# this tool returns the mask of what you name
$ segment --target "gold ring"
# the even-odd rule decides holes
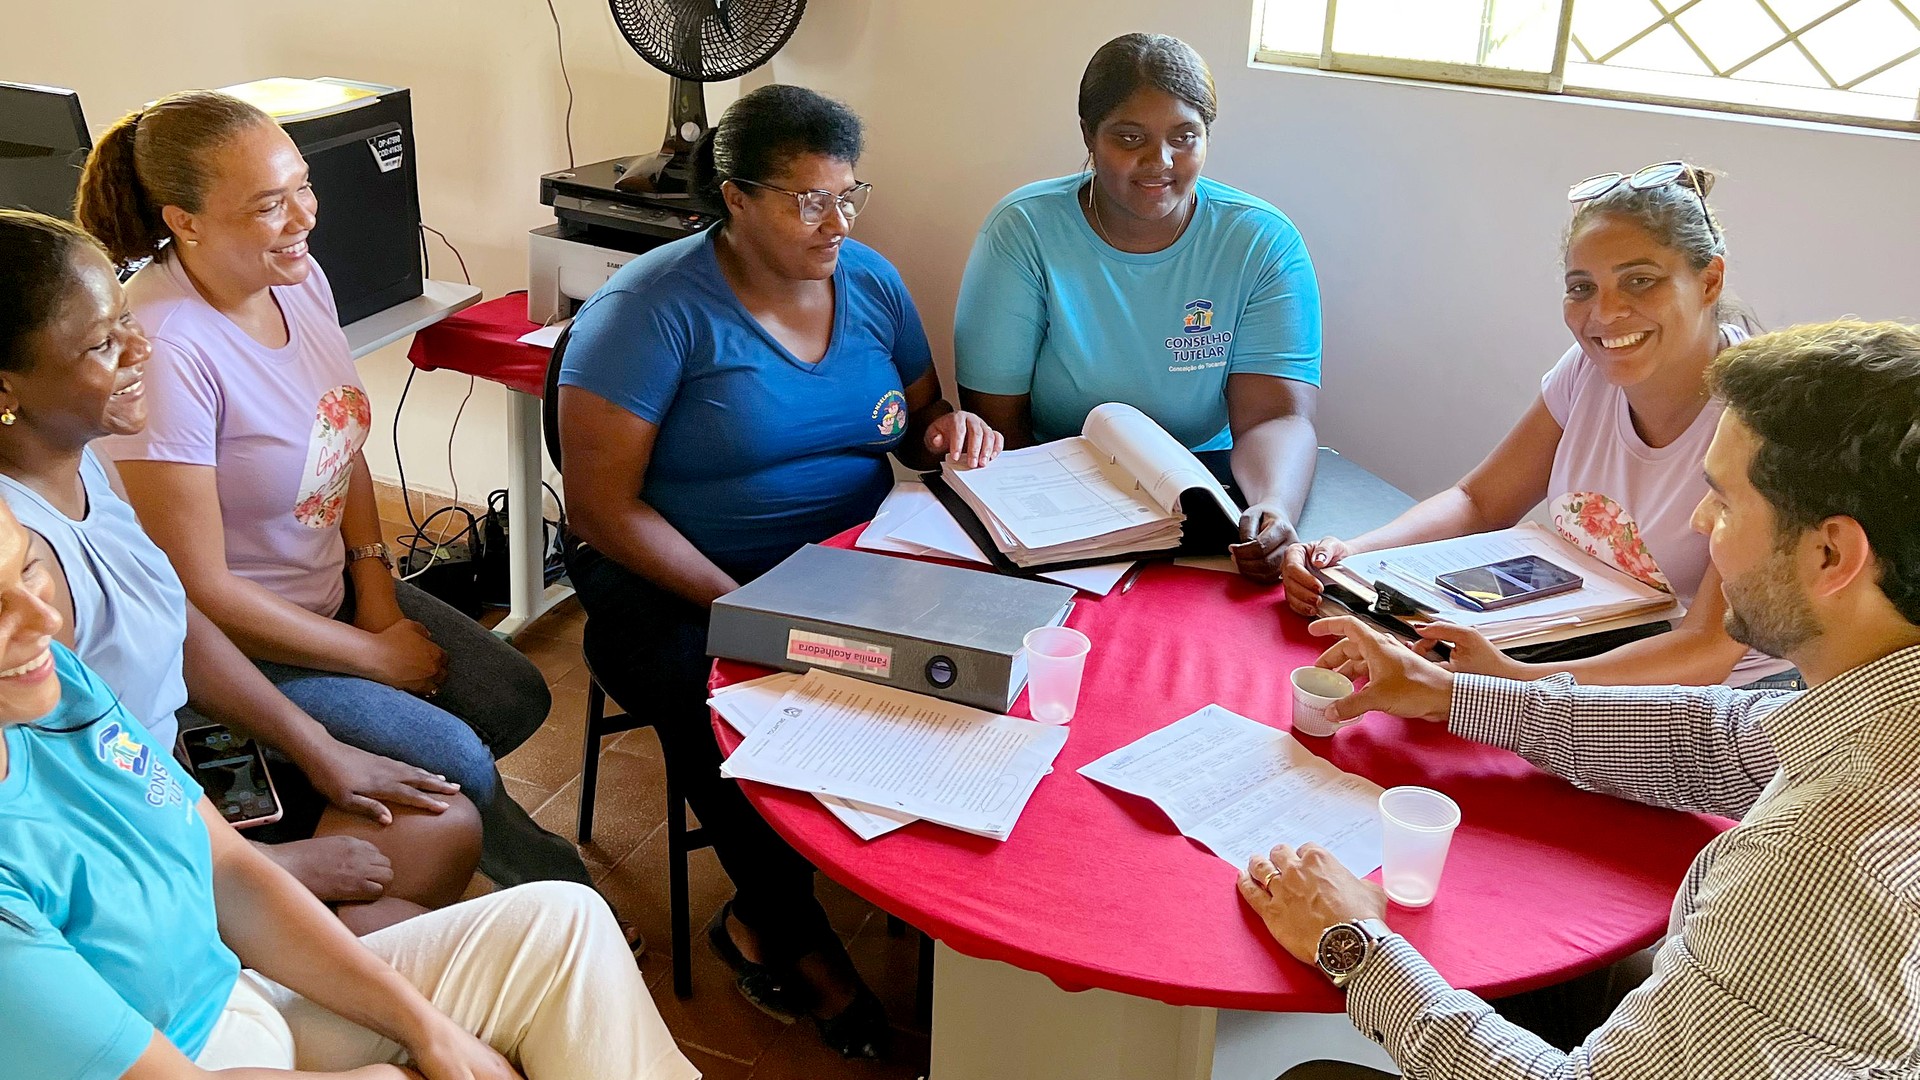
[[[1276,867],[1267,876],[1258,882],[1263,890],[1268,890],[1271,881],[1281,873],[1280,869]]]

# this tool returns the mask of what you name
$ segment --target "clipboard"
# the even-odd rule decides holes
[[[1184,556],[1216,555],[1238,539],[1238,521],[1227,521],[1211,499],[1197,498],[1192,502],[1207,509],[1187,517],[1182,524],[1182,538],[1179,547],[1136,552],[1104,554],[1088,558],[1057,561],[1023,567],[1014,563],[1000,550],[991,533],[973,509],[947,482],[938,470],[919,477],[998,572],[1023,577],[1035,577],[1044,572],[1099,566],[1121,561],[1166,560]],[[1182,508],[1186,505],[1187,494],[1205,490],[1194,488],[1182,494]]]
[[[1674,626],[1671,621],[1655,620],[1649,622],[1607,629],[1559,640],[1540,642],[1500,650],[1513,660],[1524,663],[1554,663],[1597,656],[1632,642],[1670,632]],[[1330,603],[1407,641],[1422,640],[1413,624],[1394,614],[1378,609],[1377,598],[1370,599],[1339,583],[1323,579],[1323,603]],[[1436,643],[1434,658],[1445,661],[1452,651],[1445,643]]]

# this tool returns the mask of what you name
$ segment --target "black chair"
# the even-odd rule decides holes
[[[666,818],[670,882],[669,895],[672,938],[671,954],[675,995],[684,998],[691,996],[691,922],[688,873],[688,853],[710,846],[701,829],[687,829],[687,805],[668,768],[666,772]],[[604,738],[641,727],[656,729],[656,722],[625,711],[607,712],[609,698],[588,661],[589,685],[577,834],[579,844],[591,842],[600,752]],[[549,456],[557,468],[563,466],[558,423],[558,375],[570,333],[570,326],[556,341],[545,377],[542,413],[544,439]],[[593,634],[593,622],[589,616],[584,635],[590,640]],[[563,537],[562,544],[571,551],[572,539]],[[592,655],[583,645],[583,659]]]

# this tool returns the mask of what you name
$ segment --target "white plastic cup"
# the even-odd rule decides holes
[[[1086,660],[1092,643],[1084,633],[1067,627],[1049,626],[1035,629],[1024,635],[1023,643],[1028,659],[1029,712],[1035,721],[1052,724],[1063,724],[1071,720],[1075,714]]]
[[[1383,831],[1382,883],[1389,899],[1402,907],[1417,908],[1428,906],[1436,895],[1453,833],[1462,818],[1458,805],[1446,795],[1425,787],[1401,786],[1386,790],[1378,799]]]
[[[1331,736],[1348,722],[1333,721],[1330,714],[1333,703],[1354,693],[1354,685],[1348,677],[1328,669],[1309,666],[1295,669],[1290,676],[1293,695],[1292,729],[1297,733],[1317,737]]]

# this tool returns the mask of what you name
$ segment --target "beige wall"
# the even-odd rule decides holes
[[[1259,68],[1246,65],[1252,0],[813,0],[798,34],[772,65],[772,78],[812,85],[846,99],[868,119],[870,152],[860,171],[879,188],[859,234],[896,261],[919,302],[943,367],[948,359],[953,298],[971,236],[989,205],[1018,183],[1075,169],[1081,157],[1072,105],[1084,59],[1107,37],[1138,28],[1178,34],[1212,61],[1223,102],[1208,172],[1274,201],[1302,227],[1320,271],[1328,319],[1323,438],[1410,490],[1429,491],[1457,477],[1525,405],[1541,373],[1568,344],[1558,313],[1557,237],[1566,217],[1565,185],[1590,173],[1683,156],[1727,170],[1719,197],[1733,248],[1732,285],[1772,325],[1844,315],[1920,319],[1920,275],[1913,271],[1920,234],[1920,138]],[[489,295],[524,285],[524,231],[551,218],[535,197],[535,176],[565,163],[559,123],[563,97],[545,5],[538,0],[358,0],[318,5],[168,0],[160,4],[97,0],[46,8],[47,32],[0,39],[0,76],[77,86],[95,124],[166,90],[280,74],[337,74],[413,87],[425,218],[454,237]],[[566,27],[579,159],[587,162],[657,144],[666,82],[624,48],[601,0],[555,0]],[[411,481],[445,491],[447,427],[467,381],[444,372],[417,378],[402,433]],[[500,482],[504,392],[482,384],[462,420],[456,454],[463,495]],[[362,362],[377,404],[388,417],[406,368],[396,349]],[[392,475],[385,432],[369,455],[377,473]],[[453,263],[435,249],[435,274],[449,276]]]

